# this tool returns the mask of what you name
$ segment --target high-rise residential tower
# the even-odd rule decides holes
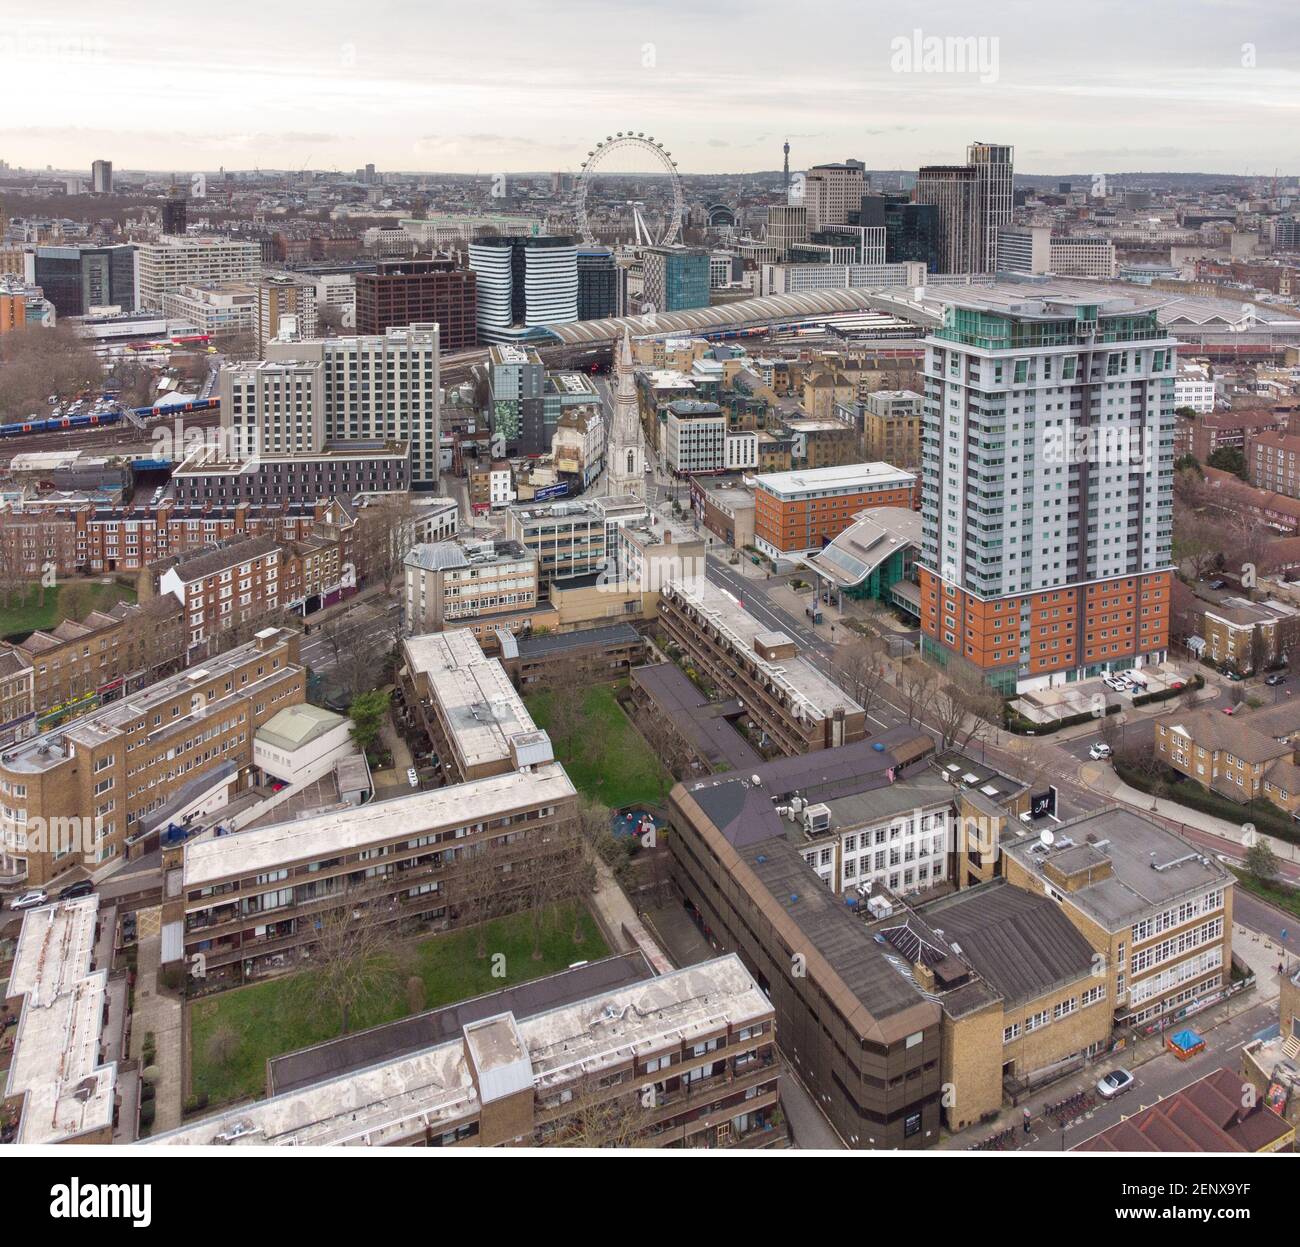
[[[925,654],[942,665],[975,672],[1009,695],[1164,659],[1168,643],[1172,571],[1173,456],[1176,341],[1157,324],[1157,298],[1109,296],[1072,283],[946,288],[929,294],[944,323],[926,339],[921,578],[921,616]]]

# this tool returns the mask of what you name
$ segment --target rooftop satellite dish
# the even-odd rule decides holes
[[[1045,847],[1051,847],[1055,840],[1055,834],[1049,829],[1044,829],[1040,834],[1040,843]]]

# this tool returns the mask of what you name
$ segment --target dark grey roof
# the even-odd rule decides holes
[[[784,824],[775,810],[775,800],[797,792],[811,802],[826,802],[890,784],[889,769],[898,770],[914,758],[920,732],[906,725],[884,731],[875,737],[838,748],[778,759],[746,772],[715,777],[687,785],[687,790],[728,840],[737,847],[784,835]]]
[[[523,658],[536,658],[549,654],[590,647],[603,648],[637,643],[641,636],[630,623],[623,622],[612,626],[583,629],[561,633],[549,633],[518,638],[517,644],[519,656]]]
[[[650,697],[654,704],[699,754],[712,765],[725,761],[733,770],[751,772],[764,764],[761,755],[728,720],[730,715],[740,713],[740,708],[734,699],[726,703],[712,703],[674,663],[662,662],[635,668],[635,683]]]
[[[810,947],[815,949],[828,963],[849,990],[877,1020],[918,1005],[922,999],[913,984],[893,967],[854,909],[825,885],[796,849],[783,840],[772,840],[762,843],[750,843],[737,851],[776,901],[783,908],[807,938]]]
[[[654,971],[641,952],[632,952],[577,966],[501,990],[291,1052],[268,1060],[269,1095],[278,1095],[423,1050],[459,1037],[466,1025],[508,1011],[520,1020],[654,977]]]
[[[942,931],[946,940],[959,946],[962,957],[1002,995],[1008,1007],[1031,1000],[1091,972],[1094,952],[1086,940],[1052,901],[999,880],[934,901],[919,910],[931,927]]]
[[[159,560],[155,565],[164,569],[174,568],[185,582],[201,579],[279,549],[280,541],[274,535],[261,535],[236,538],[212,547],[193,551]]]

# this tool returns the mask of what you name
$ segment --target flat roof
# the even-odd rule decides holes
[[[511,739],[519,734],[538,732],[536,725],[498,659],[486,657],[470,629],[460,628],[439,633],[423,634],[404,638],[403,647],[409,669],[426,677],[429,694],[436,701],[449,731],[451,743],[465,769],[508,759],[511,755]]]
[[[915,474],[881,461],[830,466],[821,468],[762,474],[755,478],[756,487],[785,498],[813,495],[830,490],[848,491],[893,488],[915,485]]]
[[[522,1088],[524,1067],[536,1095],[544,1096],[568,1083],[643,1056],[772,1016],[773,1007],[735,953],[620,987],[521,1019],[509,1012],[487,1019],[496,1029],[484,1039],[478,1022],[448,1042],[197,1121],[174,1131],[140,1140],[141,1147],[203,1144],[381,1146],[428,1128],[436,1133],[478,1110],[480,1102],[467,1057],[467,1046],[487,1056],[493,1070],[503,1070],[506,1086]],[[500,1044],[484,1044],[500,1036],[510,1031],[504,1066]]]
[[[18,1144],[46,1144],[64,1142],[112,1125],[116,1082],[116,1063],[101,1064],[100,1054],[107,989],[107,969],[91,970],[98,917],[99,898],[93,895],[39,907],[24,914],[6,995],[24,997],[6,1084],[6,1096],[25,1094]]]
[[[268,1087],[272,1095],[298,1090],[331,1078],[457,1039],[467,1024],[508,1011],[520,1020],[653,977],[655,973],[642,952],[636,951],[576,964],[558,972],[389,1023],[339,1037],[273,1058],[268,1063]]]
[[[183,887],[189,891],[218,882],[359,851],[365,848],[422,834],[431,830],[480,822],[510,811],[541,804],[554,804],[575,795],[576,791],[560,764],[551,761],[528,772],[514,771],[383,801],[187,843],[184,849]]]
[[[834,682],[800,656],[767,661],[755,649],[756,642],[770,632],[730,594],[702,577],[689,580],[674,580],[664,586],[664,594],[682,598],[714,623],[733,649],[754,663],[770,681],[782,687],[816,719],[826,719],[842,706],[848,714],[862,711],[862,707]]]
[[[212,700],[198,714],[203,717],[212,716],[232,698],[249,696],[265,681],[282,678],[303,668],[284,659],[288,630],[270,629],[280,635],[276,645],[266,650],[257,650],[257,639],[208,659],[202,663],[106,705],[71,722],[7,748],[3,765],[12,771],[41,772],[69,758],[68,741],[92,748],[105,742],[151,712],[156,707],[234,671],[260,654],[282,657],[281,666]],[[196,715],[190,713],[172,719],[156,728],[158,733],[170,731],[184,723],[192,723]]]
[[[1112,874],[1072,891],[1055,890],[1109,930],[1115,931],[1183,897],[1214,886],[1229,887],[1235,879],[1216,859],[1140,814],[1122,807],[1109,807],[1063,823],[1054,828],[1054,844],[1045,851],[1038,836],[1029,830],[1019,840],[1003,842],[1001,847],[1038,878],[1051,885],[1042,870],[1048,862],[1067,873],[1109,860]]]

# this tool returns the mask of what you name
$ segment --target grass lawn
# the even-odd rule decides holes
[[[1239,883],[1245,890],[1282,910],[1300,917],[1300,889],[1276,882],[1261,883],[1252,876],[1247,871],[1229,866]]]
[[[407,1016],[406,979],[418,974],[425,983],[424,1009],[432,1009],[561,970],[578,960],[596,960],[609,952],[592,916],[583,908],[581,915],[582,942],[573,943],[573,907],[559,905],[544,920],[541,960],[532,960],[533,938],[530,913],[514,914],[487,924],[486,957],[479,959],[474,929],[446,933],[401,946],[407,957],[383,999],[353,1016],[350,1033]],[[312,996],[312,970],[196,1000],[190,1006],[191,1094],[208,1094],[209,1106],[265,1095],[266,1059],[340,1035],[340,1020]],[[237,1036],[237,1048],[223,1065],[210,1060],[209,1045],[214,1032],[225,1026]],[[492,978],[493,956],[504,953],[505,977]]]
[[[76,611],[80,618],[94,609],[107,610],[120,601],[136,601],[135,590],[120,584],[95,581],[77,581],[46,587],[35,584],[29,585],[26,597],[0,607],[0,636],[24,635],[36,630],[53,628],[73,610],[75,596],[80,595],[85,607]]]
[[[615,698],[613,686],[598,683],[587,690],[583,702],[585,720],[573,743],[555,741],[556,752],[576,787],[587,796],[614,809],[638,803],[662,803],[673,783],[641,735],[635,730]],[[550,691],[539,691],[524,698],[530,713],[541,728],[548,728]]]

